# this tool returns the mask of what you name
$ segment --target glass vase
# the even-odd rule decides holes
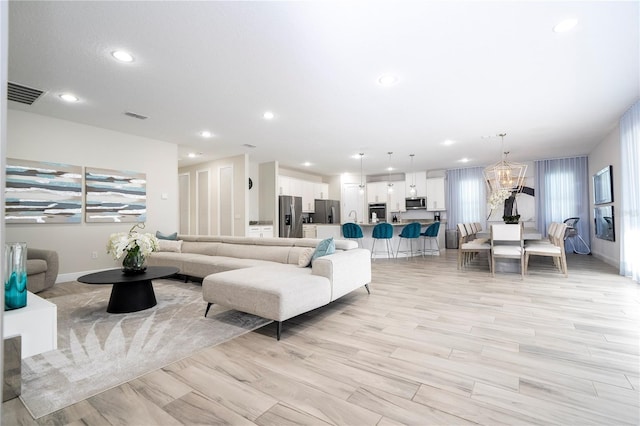
[[[26,243],[23,242],[5,243],[4,269],[5,295],[5,311],[21,308],[27,305],[27,275],[26,264],[27,248]]]
[[[138,248],[128,251],[123,261],[123,266],[122,271],[126,274],[134,274],[143,273],[146,269],[145,262],[145,258]]]

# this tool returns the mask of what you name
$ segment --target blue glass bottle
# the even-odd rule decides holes
[[[26,262],[27,250],[26,243],[22,242],[16,243],[5,243],[5,262],[4,266],[5,276],[5,311],[24,307],[27,303],[27,279]]]

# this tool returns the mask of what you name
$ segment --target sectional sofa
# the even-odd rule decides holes
[[[203,300],[208,303],[205,314],[214,303],[277,321],[277,339],[281,337],[282,323],[286,320],[327,304],[364,285],[368,293],[371,279],[371,268],[370,251],[358,248],[357,242],[345,240],[335,240],[335,253],[316,258],[306,266],[320,240],[295,238],[266,238],[199,236],[178,235],[178,240],[169,242],[161,240],[161,250],[150,255],[146,263],[151,266],[176,266],[185,277],[202,278]]]

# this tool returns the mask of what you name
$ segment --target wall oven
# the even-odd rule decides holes
[[[406,198],[405,202],[407,210],[412,209],[426,209],[427,207],[426,201],[426,197],[412,197],[410,198]]]

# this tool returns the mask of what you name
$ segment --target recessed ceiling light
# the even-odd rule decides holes
[[[189,158],[194,158],[198,157],[202,155],[202,153],[191,152],[187,154]]]
[[[396,84],[399,80],[397,76],[390,74],[384,74],[378,78],[378,83],[383,86],[388,87]]]
[[[306,167],[310,167],[312,164],[311,163],[307,161],[308,162],[304,162],[303,165]]]
[[[204,130],[199,133],[201,137],[205,138],[209,138],[213,137],[213,135],[210,131],[206,130]]]
[[[560,22],[556,25],[553,27],[553,31],[557,33],[561,33],[570,31],[571,30],[576,26],[578,22],[577,19],[576,19],[570,18],[572,19],[567,19]]]
[[[455,144],[455,141],[448,139],[446,140],[442,142],[441,141],[441,145],[445,146],[449,146]]]
[[[468,158],[463,158],[459,160],[459,162],[466,163],[470,161]]]
[[[393,171],[395,169],[393,167],[389,167],[385,170],[389,171]]]
[[[79,101],[79,98],[72,94],[68,93],[64,93],[59,95],[59,97],[63,100],[70,103]]]
[[[263,115],[263,118],[266,120],[271,120],[275,117],[274,113],[270,111],[266,111]]]
[[[111,54],[117,61],[128,63],[133,62],[134,58],[131,54],[125,51],[121,50],[116,50],[111,53]]]

